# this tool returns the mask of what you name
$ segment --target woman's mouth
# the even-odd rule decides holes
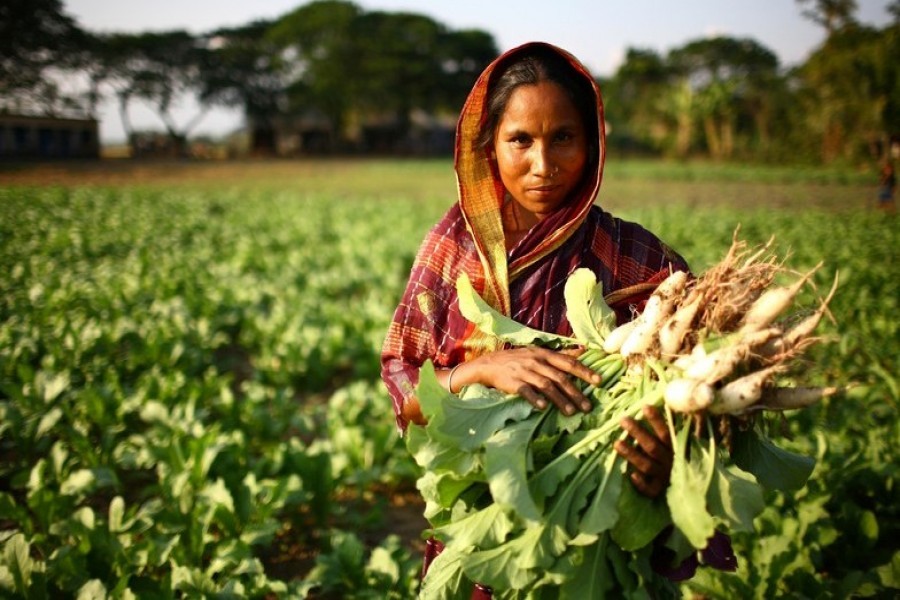
[[[541,194],[545,194],[553,192],[558,189],[559,185],[545,185],[543,186],[539,186],[531,188],[530,187],[530,191]]]

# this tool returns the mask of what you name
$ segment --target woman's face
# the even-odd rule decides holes
[[[494,148],[499,172],[505,188],[520,206],[541,219],[564,203],[581,180],[588,154],[585,127],[580,115],[564,90],[558,84],[546,81],[535,84],[520,85],[512,93],[497,126],[494,137]]]

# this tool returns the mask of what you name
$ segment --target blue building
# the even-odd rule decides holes
[[[100,152],[98,122],[94,119],[80,119],[16,115],[0,113],[0,159],[72,159],[99,158]]]

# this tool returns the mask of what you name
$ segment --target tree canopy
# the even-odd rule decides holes
[[[0,5],[0,110],[19,111],[28,106],[37,105],[44,113],[55,114],[70,107],[73,99],[61,97],[58,86],[47,76],[50,69],[76,69],[83,66],[88,45],[88,36],[73,19],[64,13],[60,0],[5,0]]]
[[[422,13],[369,11],[347,0],[313,0],[278,17],[194,35],[184,31],[96,34],[83,30],[63,9],[61,0],[8,0],[0,6],[0,111],[46,114],[81,113],[93,116],[102,97],[115,101],[126,133],[131,133],[130,112],[135,101],[154,109],[170,139],[182,145],[206,111],[217,105],[242,109],[255,151],[274,151],[277,134],[289,124],[320,128],[324,134],[318,150],[366,149],[364,129],[383,126],[398,140],[409,134],[414,115],[455,117],[478,74],[499,52],[491,34],[481,30],[454,30]],[[892,0],[886,8],[895,21],[880,30],[856,21],[857,0],[795,0],[799,11],[826,31],[825,41],[797,68],[784,69],[773,52],[755,40],[725,36],[697,38],[664,53],[630,47],[615,75],[602,82],[611,143],[623,150],[679,157],[704,156],[720,160],[860,161],[884,158],[900,132],[900,75],[896,58],[900,53],[900,0]],[[200,111],[184,122],[176,122],[173,108],[187,99],[196,100]],[[66,94],[62,82],[81,81],[82,89]]]

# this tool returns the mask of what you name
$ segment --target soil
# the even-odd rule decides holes
[[[346,493],[339,494],[336,501],[340,507],[336,513],[345,515],[346,522],[317,523],[311,515],[306,515],[308,522],[295,527],[288,527],[279,533],[270,553],[263,558],[267,574],[273,578],[285,581],[302,579],[315,565],[317,554],[315,549],[323,547],[323,541],[310,538],[328,530],[332,527],[355,532],[369,551],[381,544],[388,535],[396,535],[413,557],[423,557],[425,546],[422,534],[430,526],[423,516],[425,505],[419,491],[407,484],[399,487],[378,486],[366,491],[362,497]],[[360,525],[357,521],[364,521],[366,525]]]

